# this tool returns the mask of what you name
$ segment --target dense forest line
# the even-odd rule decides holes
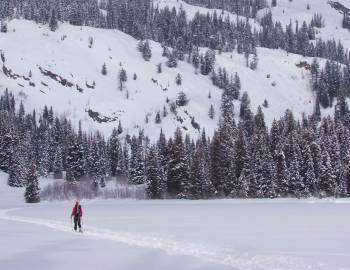
[[[69,119],[55,115],[53,108],[45,108],[42,113],[27,113],[22,103],[16,104],[14,95],[7,91],[0,97],[0,169],[9,173],[9,185],[15,187],[27,186],[27,201],[37,201],[39,196],[37,174],[45,177],[51,174],[60,179],[65,174],[67,188],[73,188],[86,177],[93,179],[93,188],[104,188],[106,176],[125,175],[133,185],[145,184],[149,198],[186,198],[190,199],[213,198],[251,198],[348,196],[350,189],[350,116],[346,97],[350,97],[349,53],[340,42],[315,40],[317,28],[324,26],[322,15],[316,14],[310,24],[291,23],[284,29],[279,22],[274,23],[269,12],[260,20],[261,28],[255,29],[247,19],[238,19],[234,22],[220,14],[206,15],[197,13],[192,20],[188,20],[185,11],[166,8],[160,9],[147,0],[110,0],[106,1],[84,0],[2,0],[0,4],[1,32],[7,32],[6,19],[20,17],[40,23],[47,23],[52,31],[56,31],[60,22],[121,30],[140,40],[139,49],[146,61],[153,56],[147,39],[162,42],[168,67],[176,67],[178,61],[189,60],[202,74],[211,76],[212,82],[222,90],[220,121],[213,137],[208,137],[203,129],[201,138],[192,138],[179,128],[170,139],[161,133],[157,142],[152,142],[140,131],[138,136],[125,134],[121,122],[108,139],[99,133],[86,133],[81,126],[75,131]],[[310,69],[312,86],[316,97],[314,114],[297,121],[288,109],[283,118],[275,120],[270,128],[266,125],[262,108],[252,112],[247,93],[240,94],[241,87],[238,74],[227,74],[226,69],[215,69],[215,53],[238,51],[248,59],[253,53],[255,61],[246,64],[255,69],[258,62],[256,46],[285,50],[307,56],[328,58],[325,66],[321,68],[316,58],[312,65],[301,63],[301,68]],[[186,96],[182,95],[178,102],[171,104],[170,112],[176,115],[176,106],[186,106]],[[334,117],[321,118],[321,108],[335,107]],[[239,115],[234,115],[234,102],[238,98],[240,102]],[[126,80],[126,73],[119,73],[120,85]],[[199,47],[209,47],[205,54],[199,53]],[[162,116],[158,113],[155,121],[161,121]],[[181,77],[177,76],[176,83],[181,84]],[[235,2],[248,4],[247,0]],[[246,17],[255,17],[250,12]],[[212,107],[208,117],[214,113]],[[251,1],[253,5],[261,1]],[[2,63],[6,59],[2,53]]]
[[[221,117],[217,130],[212,138],[207,137],[204,130],[201,136],[195,140],[177,129],[173,137],[167,139],[162,132],[156,142],[152,142],[140,131],[139,136],[130,136],[124,133],[121,123],[107,139],[98,132],[86,134],[80,127],[76,132],[68,119],[55,116],[52,108],[45,108],[42,114],[26,113],[22,103],[16,106],[14,96],[7,91],[0,98],[0,169],[9,173],[8,185],[15,187],[29,186],[36,172],[41,176],[48,176],[49,172],[59,179],[66,172],[66,185],[72,188],[85,177],[93,179],[94,188],[104,188],[106,176],[126,175],[130,184],[145,184],[148,196],[152,198],[186,198],[190,199],[213,198],[249,198],[302,197],[348,196],[350,185],[350,144],[349,111],[345,99],[338,99],[334,121],[331,117],[323,118],[321,122],[316,113],[299,121],[295,120],[291,111],[287,110],[283,118],[274,121],[270,129],[266,125],[261,107],[255,114],[251,111],[248,94],[243,93],[241,100],[239,122],[235,121],[233,111],[233,93],[224,89],[222,94]]]

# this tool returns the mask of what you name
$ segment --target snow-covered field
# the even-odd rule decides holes
[[[37,269],[124,269],[136,270],[143,269],[191,269],[284,270],[302,270],[306,269],[323,270],[350,269],[349,229],[350,225],[350,200],[244,200],[183,201],[171,200],[162,201],[108,200],[99,200],[83,201],[84,214],[83,225],[86,231],[82,234],[73,232],[69,217],[73,202],[47,202],[31,205],[23,203],[22,189],[12,189],[6,186],[6,178],[2,173],[0,188],[0,269],[12,270]]]

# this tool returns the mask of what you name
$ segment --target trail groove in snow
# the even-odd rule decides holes
[[[228,266],[238,270],[308,270],[313,269],[318,270],[329,269],[329,266],[321,264],[316,265],[312,265],[300,258],[295,257],[294,255],[304,255],[291,252],[287,254],[283,253],[256,255],[245,253],[230,254],[218,247],[213,246],[209,246],[174,240],[143,235],[135,233],[131,233],[97,228],[89,226],[83,226],[86,230],[81,237],[90,237],[96,239],[112,241],[136,247],[156,249],[161,250],[170,255],[179,255],[190,256],[201,260]],[[0,210],[0,219],[17,222],[27,223],[42,226],[63,232],[71,233],[77,235],[72,231],[72,227],[69,223],[51,220],[47,220],[9,215],[8,212],[22,209],[20,208]],[[336,254],[341,256],[343,254]]]

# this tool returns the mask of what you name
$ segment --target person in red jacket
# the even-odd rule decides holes
[[[81,225],[81,220],[83,215],[83,211],[81,205],[80,206],[79,201],[76,201],[76,203],[72,210],[71,216],[71,220],[73,216],[74,218],[74,230],[77,231],[77,227],[79,227],[79,231],[82,232]]]

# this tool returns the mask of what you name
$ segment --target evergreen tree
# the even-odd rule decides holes
[[[23,159],[23,158],[20,153],[15,152],[13,156],[9,170],[9,172],[8,185],[12,187],[22,187],[26,185],[26,164],[24,164]]]
[[[27,203],[36,203],[40,202],[40,191],[37,173],[35,164],[32,164],[29,170],[28,174],[26,178],[26,182],[27,182],[25,193],[24,195]]]
[[[168,57],[167,65],[169,68],[173,68],[177,67],[177,60],[175,52],[173,51]]]
[[[181,85],[182,83],[182,79],[180,74],[178,73],[175,79],[175,81],[177,85]]]
[[[214,119],[215,115],[215,111],[213,105],[211,104],[208,114],[208,115],[210,119]]]
[[[189,100],[187,97],[187,96],[182,90],[180,93],[179,91],[178,97],[176,101],[176,105],[181,106],[179,107],[183,106],[186,106],[188,104]]]
[[[123,133],[123,130],[122,125],[120,119],[118,123],[117,136]]]
[[[336,177],[334,173],[334,169],[333,169],[328,151],[325,149],[323,149],[322,154],[322,161],[320,171],[319,187],[321,192],[323,192],[327,196],[333,196],[335,195],[336,181]]]
[[[185,153],[184,144],[181,130],[177,128],[174,138],[174,142],[170,142],[169,151],[169,158],[167,172],[167,190],[168,194],[172,197],[181,197],[186,195],[186,188],[188,187],[189,177],[189,168]]]
[[[119,73],[119,90],[122,91],[124,87],[124,85],[127,80],[127,74],[125,70],[125,69],[122,68]]]
[[[55,9],[54,8],[51,12],[51,15],[49,23],[49,27],[52,32],[55,32],[57,30],[58,26],[57,13]]]
[[[203,198],[203,185],[205,182],[205,176],[206,178],[204,167],[204,158],[203,147],[202,143],[198,143],[193,158],[190,170],[189,187],[190,198],[194,199],[198,199]]]
[[[75,184],[77,180],[78,181],[80,177],[84,175],[84,159],[85,161],[84,155],[84,151],[81,144],[76,136],[73,136],[70,142],[69,143],[67,155],[66,160],[67,167],[66,180],[71,184]]]
[[[142,146],[139,141],[134,135],[131,142],[131,154],[129,166],[129,183],[137,185],[139,184],[143,184],[145,181],[145,170],[143,152]]]
[[[290,176],[285,159],[285,155],[280,144],[277,148],[276,152],[276,171],[277,189],[277,193],[279,197],[283,197],[287,196],[290,192]]]
[[[300,170],[298,158],[296,153],[294,153],[293,156],[289,169],[290,175],[290,189],[296,198],[302,198],[306,196],[307,194],[307,188],[304,184],[302,177],[300,174]]]
[[[158,154],[155,146],[152,146],[149,151],[147,159],[146,170],[146,191],[149,198],[154,199],[160,199],[161,197],[161,173]]]
[[[155,121],[156,124],[160,124],[161,122],[161,118],[159,110],[156,114]]]
[[[147,39],[143,44],[142,51],[142,55],[145,61],[149,61],[152,55],[151,48],[149,44],[149,42]]]
[[[303,181],[308,189],[311,195],[316,195],[317,189],[317,181],[316,179],[314,167],[313,160],[310,147],[307,145],[304,150],[303,153],[303,162],[302,167]]]
[[[59,179],[62,178],[63,166],[62,148],[58,145],[55,152],[54,159],[53,167],[53,171],[55,178]]]
[[[105,62],[102,67],[101,73],[103,74],[101,75],[105,75],[103,76],[107,75],[107,68]]]

